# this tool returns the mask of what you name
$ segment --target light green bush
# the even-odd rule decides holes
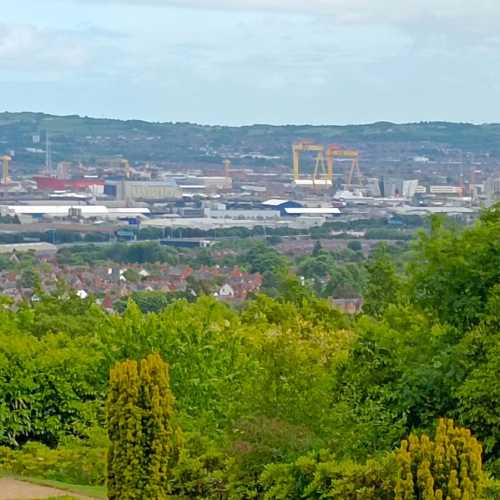
[[[16,450],[5,447],[0,447],[0,468],[2,472],[18,476],[35,477],[83,485],[103,485],[105,480],[105,462],[106,450],[102,448],[94,448],[83,446],[61,447],[52,450],[43,444],[31,442]]]

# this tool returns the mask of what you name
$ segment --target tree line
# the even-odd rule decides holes
[[[132,300],[122,314],[107,314],[90,300],[81,300],[69,294],[45,296],[37,303],[0,308],[0,469],[80,482],[105,483],[106,449],[109,462],[108,475],[137,446],[137,464],[130,488],[162,487],[158,493],[133,493],[134,498],[287,498],[498,498],[500,470],[500,315],[500,207],[493,207],[472,227],[459,230],[449,228],[438,219],[420,237],[403,263],[397,265],[389,252],[374,256],[367,269],[363,313],[353,318],[343,315],[288,273],[285,261],[256,250],[246,258],[254,269],[271,265],[281,281],[274,298],[261,293],[237,311],[206,296],[192,302],[176,300],[157,313],[143,313]],[[131,415],[123,422],[115,420],[123,403]],[[137,440],[133,435],[122,426],[135,425]],[[115,483],[111,476],[108,482],[111,497]]]

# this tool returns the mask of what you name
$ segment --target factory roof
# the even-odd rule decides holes
[[[270,199],[263,202],[262,205],[271,206],[279,206],[289,202],[291,200],[281,199]]]
[[[150,210],[146,208],[109,208],[105,206],[95,205],[42,205],[38,206],[34,205],[12,205],[7,207],[8,213],[16,215],[36,215],[59,216],[68,216],[70,209],[74,209],[81,210],[82,215],[87,216],[95,216],[146,215],[150,213]]]
[[[337,215],[341,213],[339,209],[334,207],[322,207],[318,208],[285,208],[285,212],[290,215]]]

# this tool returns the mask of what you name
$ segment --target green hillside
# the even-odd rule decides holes
[[[38,113],[0,113],[0,148],[16,151],[18,160],[30,164],[40,163],[40,153],[29,153],[26,148],[38,147],[33,144],[33,135],[41,135],[42,145],[37,146],[42,149],[46,131],[50,132],[55,159],[87,160],[102,156],[124,155],[134,161],[152,161],[218,163],[227,153],[245,156],[246,163],[261,165],[280,163],[289,159],[290,145],[295,140],[307,138],[325,143],[332,142],[368,149],[375,146],[384,146],[396,150],[400,148],[417,153],[429,148],[454,148],[462,151],[482,152],[500,156],[500,124],[479,125],[439,122],[429,122],[409,124],[396,124],[385,122],[363,125],[332,126],[289,125],[281,126],[257,125],[238,127],[212,126],[183,123],[153,123],[135,120],[125,121],[74,116],[55,116]],[[252,158],[255,153],[276,157],[272,159]]]

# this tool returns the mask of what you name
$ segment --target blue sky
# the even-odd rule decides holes
[[[18,111],[24,110],[103,117],[136,118],[157,121],[186,121],[215,124],[284,123],[360,123],[384,120],[401,122],[427,120],[500,122],[500,4],[499,0],[285,0],[18,0],[5,2],[0,11],[0,110]]]

